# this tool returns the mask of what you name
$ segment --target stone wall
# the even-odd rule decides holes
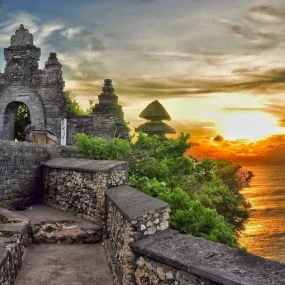
[[[137,259],[136,264],[136,284],[178,284],[196,284],[251,285],[269,284],[272,285],[280,285],[284,284],[285,276],[285,264],[268,260],[225,245],[209,241],[188,235],[184,235],[172,230],[166,230],[140,240],[132,244],[132,249],[136,254]]]
[[[130,247],[130,244],[153,234],[158,231],[164,230],[168,228],[169,210],[168,204],[160,200],[148,196],[126,185],[108,189],[107,192],[107,231],[114,257],[118,264],[122,277],[122,284],[126,285],[130,284],[134,284],[134,276],[135,256]]]
[[[67,159],[57,158],[44,163],[44,182],[45,204],[56,208],[66,212],[70,212],[86,220],[90,221],[103,228],[105,224],[105,193],[108,188],[127,183],[127,166],[126,162],[112,161],[95,161],[80,159]]]
[[[74,138],[76,134],[81,133],[85,133],[91,135],[92,135],[93,131],[93,120],[94,120],[93,116],[77,116],[75,117],[69,117],[67,121],[67,145],[74,145]]]
[[[8,223],[4,224],[0,224],[0,285],[8,285],[13,284],[19,270],[20,270],[26,249],[26,248],[31,242],[31,238],[29,230],[29,222],[26,218],[2,208],[0,208],[0,215],[6,218]]]
[[[136,262],[136,270],[135,272],[136,284],[142,285],[155,284],[171,285],[172,284],[178,285],[179,284],[204,285],[214,285],[221,284],[206,279],[171,266],[146,257],[147,256],[140,256]]]
[[[0,203],[9,204],[19,202],[24,205],[27,205],[38,202],[42,195],[41,166],[43,162],[52,158],[53,157],[79,157],[80,155],[78,151],[71,147],[54,146],[33,144],[31,143],[17,143],[10,141],[0,141]]]

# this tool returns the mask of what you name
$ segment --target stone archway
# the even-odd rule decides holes
[[[30,113],[31,124],[35,129],[40,130],[45,129],[45,116],[43,106],[38,96],[29,90],[20,90],[26,92],[17,96],[18,90],[10,90],[8,89],[6,94],[2,94],[5,96],[0,97],[0,139],[7,140],[14,140],[14,124],[17,111],[20,105],[25,105],[28,109]]]
[[[24,103],[20,102],[12,102],[7,105],[7,106],[4,113],[3,130],[3,139],[6,140],[13,140],[17,138],[16,131],[15,132],[17,115],[19,111],[19,108],[24,107],[28,110],[27,115],[29,115],[29,110],[28,108]],[[28,120],[30,116],[26,119],[27,123],[22,126],[23,128],[32,122],[27,122],[30,120]],[[24,120],[24,118],[21,119]],[[19,138],[17,139],[20,140]],[[18,136],[19,137],[19,133]]]

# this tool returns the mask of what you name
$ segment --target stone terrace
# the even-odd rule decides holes
[[[43,195],[46,206],[33,206],[19,214],[4,209],[0,210],[0,218],[5,223],[0,225],[0,284],[12,285],[17,275],[16,285],[36,284],[47,285],[60,284],[67,285],[110,284],[130,285],[167,284],[184,285],[188,284],[261,285],[285,285],[285,264],[271,261],[220,244],[189,236],[168,229],[170,208],[167,203],[148,196],[127,185],[127,166],[126,162],[106,161],[92,161],[81,159],[58,157],[42,163],[42,170],[36,173],[42,182],[42,187],[34,188],[44,192],[33,195]],[[103,242],[105,251],[98,242]],[[19,272],[23,260],[25,262]]]

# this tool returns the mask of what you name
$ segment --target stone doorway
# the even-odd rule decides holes
[[[10,103],[6,106],[4,114],[3,137],[4,140],[13,140],[17,139],[19,141],[24,141],[25,139],[24,130],[27,126],[31,124],[31,120],[30,113],[29,109],[27,105],[21,102],[16,101]]]

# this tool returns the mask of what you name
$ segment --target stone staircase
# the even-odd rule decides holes
[[[101,227],[71,214],[60,211],[47,206],[39,205],[35,205],[23,211],[18,211],[12,212],[6,209],[0,208],[0,214],[3,224],[0,224],[0,264],[5,265],[0,273],[0,285],[10,284],[11,280],[15,280],[15,285],[54,285],[58,284],[67,285],[91,285],[95,284],[102,285],[109,285],[113,284],[111,271],[107,259],[107,255],[101,243],[103,232]],[[18,269],[22,263],[21,270]]]
[[[90,222],[85,221],[71,214],[67,213],[42,205],[35,205],[24,211],[21,211],[21,214],[25,217],[30,220],[30,224],[32,232],[33,242],[36,243],[65,243],[70,244],[77,243],[75,244],[96,243],[102,241],[102,227],[101,227]]]

